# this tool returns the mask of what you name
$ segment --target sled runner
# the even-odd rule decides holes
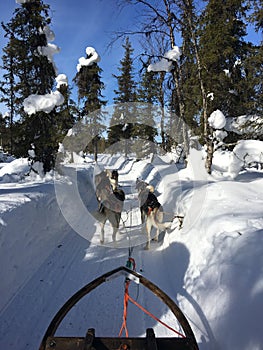
[[[126,267],[122,266],[106,273],[92,281],[77,292],[67,301],[54,317],[46,331],[40,346],[39,350],[129,350],[198,350],[198,346],[192,330],[186,318],[180,309],[167,294],[164,293],[161,289],[144,277],[136,272]],[[126,328],[126,337],[119,336],[114,338],[104,337],[96,337],[95,329],[89,328],[85,337],[56,337],[55,334],[59,326],[65,317],[75,304],[86,295],[103,283],[124,274],[126,283],[125,291],[131,281],[142,285],[147,288],[167,305],[178,321],[184,333],[184,335],[174,330],[181,337],[155,337],[154,331],[150,328],[146,330],[146,335],[144,338],[128,337],[125,322],[124,322],[121,330]],[[128,301],[129,295],[125,295]],[[130,298],[131,302],[134,299]]]

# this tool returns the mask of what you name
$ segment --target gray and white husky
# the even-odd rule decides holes
[[[123,209],[123,203],[125,199],[125,194],[123,190],[118,187],[118,178],[112,178],[108,170],[107,171],[103,170],[102,172],[98,173],[95,177],[94,181],[96,190],[96,195],[98,202],[99,206],[98,210],[97,217],[101,224],[100,241],[102,245],[104,242],[104,233],[105,224],[108,220],[112,227],[112,239],[115,243],[117,232],[118,232],[121,218],[121,213]]]

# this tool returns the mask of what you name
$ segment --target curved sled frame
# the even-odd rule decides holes
[[[46,344],[48,337],[54,337],[57,330],[59,326],[65,317],[75,304],[86,295],[103,283],[111,279],[120,275],[124,275],[131,280],[135,281],[136,283],[140,283],[147,288],[154,294],[162,300],[169,308],[179,322],[184,332],[189,344],[189,349],[198,350],[198,346],[195,337],[191,328],[186,318],[180,309],[169,296],[165,293],[157,286],[146,278],[134,271],[124,266],[120,266],[120,267],[108,272],[93,280],[93,281],[86,285],[73,295],[61,308],[57,313],[51,322],[47,329],[40,346],[39,350],[46,350]]]

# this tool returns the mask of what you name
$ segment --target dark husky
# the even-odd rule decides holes
[[[160,230],[163,231],[171,227],[172,222],[163,222],[163,215],[164,217],[163,209],[157,198],[154,193],[154,188],[150,185],[142,180],[138,179],[136,181],[136,188],[138,192],[138,197],[141,215],[142,225],[145,221],[146,223],[147,243],[145,248],[148,249],[150,248],[151,234],[150,236],[152,227],[156,227],[156,234],[154,238],[155,241],[158,241]]]
[[[100,241],[103,245],[104,241],[104,230],[105,224],[108,220],[112,226],[113,232],[112,237],[113,241],[116,241],[116,237],[119,227],[121,217],[121,213],[123,208],[123,203],[125,199],[125,194],[123,190],[119,189],[116,182],[112,183],[109,176],[109,171],[102,171],[101,173],[95,176],[96,195],[99,205],[99,210],[98,219],[101,223],[101,230]]]

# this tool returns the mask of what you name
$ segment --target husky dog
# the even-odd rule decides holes
[[[108,220],[112,226],[113,232],[112,237],[113,241],[116,241],[116,237],[119,227],[121,217],[121,213],[123,208],[123,203],[125,199],[125,194],[123,190],[119,189],[116,183],[112,184],[108,175],[108,171],[102,171],[101,173],[95,176],[96,195],[99,204],[99,208],[98,219],[101,223],[101,230],[100,241],[102,245],[104,242],[104,230],[105,224]]]
[[[113,189],[113,190],[117,188],[118,188],[118,177],[119,175],[117,170],[112,170],[112,171],[108,169],[106,169],[107,176],[109,177],[110,182]]]
[[[157,198],[154,193],[154,187],[143,181],[137,178],[136,183],[136,188],[138,192],[138,197],[141,215],[141,219],[142,223],[146,223],[147,242],[145,249],[150,249],[151,231],[152,227],[156,227],[156,234],[154,238],[155,241],[158,241],[160,230],[163,231],[171,227],[172,222],[163,222],[163,215],[164,217],[163,209]]]

